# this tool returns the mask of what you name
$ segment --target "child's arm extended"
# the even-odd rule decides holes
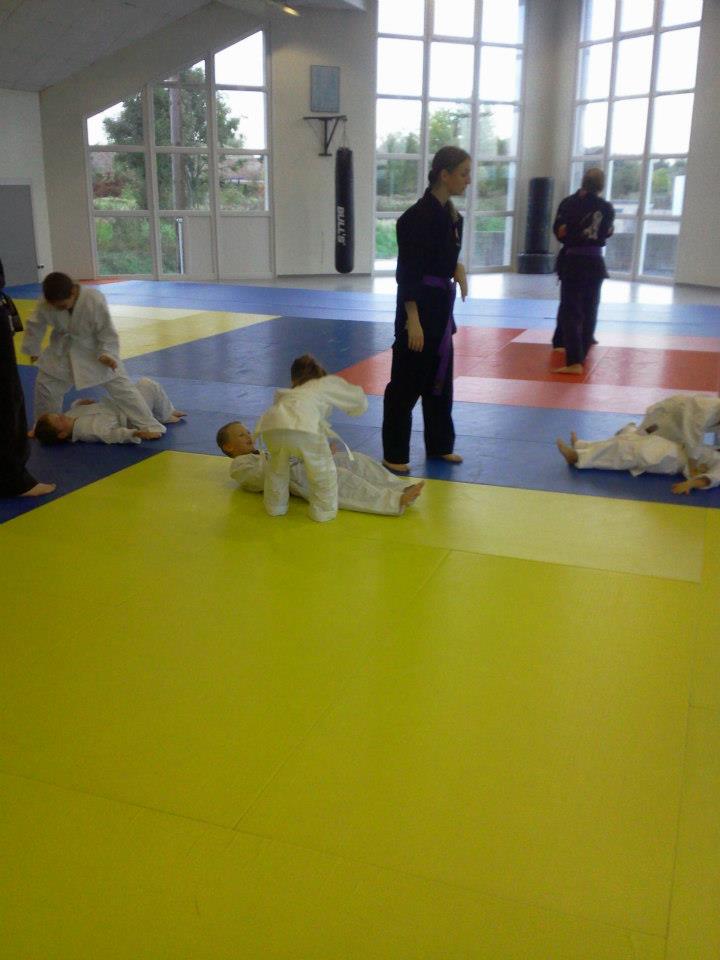
[[[25,324],[25,332],[21,347],[21,352],[31,357],[33,361],[37,360],[41,352],[42,344],[48,322],[48,317],[41,301],[28,320]]]
[[[97,344],[97,353],[99,361],[112,369],[116,369],[120,354],[119,336],[113,324],[106,302],[98,303],[95,321],[95,333]]]
[[[330,375],[316,382],[321,383],[324,397],[328,402],[352,416],[359,416],[367,410],[368,406],[367,398],[362,388],[350,383],[338,376]]]
[[[703,475],[693,477],[687,480],[674,484],[671,489],[674,494],[684,494],[688,495],[693,489],[705,489],[711,486],[711,481],[709,477]]]

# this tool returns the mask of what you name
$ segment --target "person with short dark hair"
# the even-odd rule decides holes
[[[583,374],[586,355],[595,342],[595,334],[602,282],[608,275],[602,250],[614,229],[614,207],[600,196],[605,184],[604,172],[598,168],[590,168],[584,173],[580,190],[560,202],[553,227],[554,235],[563,244],[555,263],[561,287],[556,329],[551,343],[555,349],[565,348],[565,364],[553,369],[554,373],[571,374]]]
[[[140,443],[144,440],[159,439],[162,434],[132,423],[119,406],[109,398],[98,401],[82,398],[75,401],[67,412],[45,413],[35,423],[35,437],[43,445],[48,446],[66,442],[100,442],[108,444]],[[160,384],[150,378],[138,379],[135,387],[157,420],[165,425],[179,422],[186,414],[182,411],[175,409],[167,394]]]
[[[357,451],[350,454],[345,450],[330,444],[330,450],[337,473],[338,509],[392,516],[401,516],[406,507],[415,502],[422,493],[424,481],[409,483],[392,474],[377,461]],[[268,457],[257,449],[252,434],[241,421],[233,421],[222,426],[217,433],[217,443],[224,454],[232,460],[230,475],[242,491],[263,494]],[[290,476],[289,491],[293,495],[309,501],[310,489],[304,463],[294,457],[290,463]]]
[[[464,267],[458,260],[462,243],[463,219],[452,202],[452,197],[462,196],[470,182],[471,161],[468,152],[453,146],[445,146],[434,155],[428,178],[429,184],[423,196],[397,220],[398,255],[396,277],[398,285],[391,376],[384,395],[384,414],[382,431],[385,467],[400,473],[409,472],[412,413],[418,399],[422,399],[426,456],[460,463],[463,458],[454,452],[455,434],[452,416],[453,386],[453,335],[456,329],[452,310],[458,283],[463,301],[467,295],[467,280]]]
[[[17,496],[34,497],[53,493],[56,485],[37,481],[27,468],[30,451],[27,435],[27,424],[23,391],[18,373],[13,338],[14,325],[10,311],[6,308],[4,300],[0,296],[0,498]],[[5,287],[5,279],[3,266],[0,260],[0,292]]]
[[[73,387],[79,389],[102,385],[125,414],[140,429],[163,434],[166,428],[159,423],[125,372],[120,356],[119,338],[111,318],[105,297],[97,290],[81,286],[64,273],[52,272],[43,279],[43,297],[28,321],[21,349],[38,368],[34,394],[34,412],[35,420],[47,413],[62,411],[64,395]],[[51,332],[49,344],[42,350],[43,335],[49,326]]]

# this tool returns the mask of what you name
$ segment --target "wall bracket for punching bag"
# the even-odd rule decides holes
[[[336,155],[335,180],[335,266],[337,271],[341,273],[351,273],[354,266],[354,217],[353,186],[353,157],[352,150],[344,146],[338,149]]]
[[[309,123],[312,121],[319,121],[323,124],[322,137],[323,149],[318,156],[331,156],[329,149],[338,126],[340,122],[345,122],[348,118],[344,115],[329,115],[325,116],[306,116],[302,118]]]

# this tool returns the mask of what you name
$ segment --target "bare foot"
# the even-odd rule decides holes
[[[425,482],[422,481],[405,488],[400,498],[400,502],[401,506],[407,506],[415,501],[420,495],[424,486]]]
[[[172,423],[179,422],[179,420],[187,416],[186,412],[178,410],[172,410],[172,417],[166,422]]]
[[[569,465],[574,465],[577,463],[578,457],[577,451],[573,447],[566,444],[559,438],[556,441],[556,445],[568,464]]]
[[[388,469],[394,472],[401,473],[409,473],[410,469],[410,465],[407,463],[394,463],[383,459],[382,464]]]
[[[577,433],[573,430],[570,435],[571,442],[571,446],[575,449],[577,442]]]
[[[552,369],[551,373],[560,374],[584,374],[584,369],[583,364],[577,363]]]
[[[463,457],[456,453],[449,453],[441,457],[444,461],[456,464],[463,463]]]
[[[38,497],[52,493],[56,488],[56,484],[52,483],[53,484],[38,482],[35,486],[21,495],[23,497]]]

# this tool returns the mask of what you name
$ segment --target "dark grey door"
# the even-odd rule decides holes
[[[38,283],[38,267],[32,209],[31,187],[24,185],[0,185],[0,259],[3,263],[7,285],[30,283]]]

